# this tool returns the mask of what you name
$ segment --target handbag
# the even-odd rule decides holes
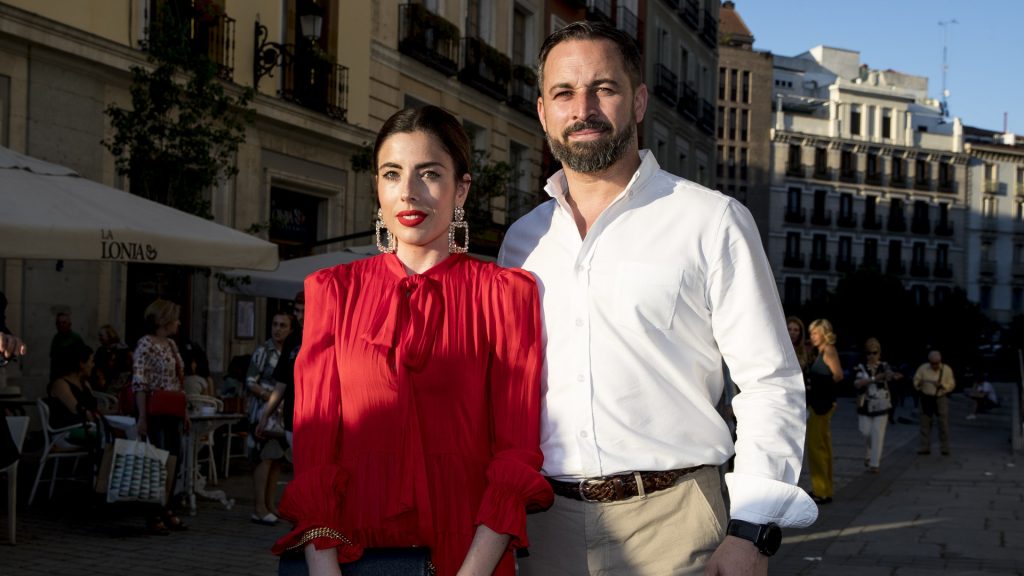
[[[187,399],[184,391],[174,391],[161,389],[157,389],[149,392],[147,396],[147,415],[152,416],[171,416],[181,418],[185,418],[187,407]]]
[[[892,408],[890,393],[888,389],[884,387],[877,387],[872,394],[870,391],[864,395],[866,397],[864,406],[867,415],[872,416],[886,414]]]
[[[426,547],[400,547],[396,548],[366,548],[361,558],[355,561],[341,564],[342,574],[346,576],[434,576],[435,569],[430,559],[430,550]],[[306,563],[304,551],[300,549],[287,552],[280,557],[278,576],[308,576],[309,572]]]
[[[110,503],[117,502],[141,502],[165,505],[167,494],[167,477],[169,452],[151,445],[148,441],[129,440],[117,438],[114,442],[106,485],[107,493],[106,501]]]

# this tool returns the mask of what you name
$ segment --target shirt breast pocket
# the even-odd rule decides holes
[[[682,269],[655,263],[624,262],[618,264],[616,268],[614,299],[614,321],[625,328],[644,331],[658,330],[663,331],[671,329],[681,286]]]

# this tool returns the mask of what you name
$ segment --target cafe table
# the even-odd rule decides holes
[[[190,515],[196,515],[197,511],[196,500],[197,496],[219,501],[227,509],[231,509],[236,501],[227,497],[223,490],[206,490],[206,477],[201,474],[197,462],[198,453],[204,444],[200,440],[208,435],[212,435],[220,427],[235,423],[244,418],[245,414],[207,413],[194,412],[190,414],[191,427],[185,438],[185,445],[186,460],[184,467],[185,490],[188,499]]]

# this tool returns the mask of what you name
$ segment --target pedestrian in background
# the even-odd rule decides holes
[[[834,413],[838,384],[844,377],[838,353],[835,346],[836,335],[830,322],[825,319],[817,319],[810,324],[809,330],[811,343],[817,351],[817,357],[810,367],[808,376],[807,401],[810,409],[808,414],[806,448],[812,487],[812,497],[817,504],[826,504],[832,502],[834,495],[833,472],[833,450],[831,430],[831,418]]]
[[[66,350],[73,349],[85,344],[81,336],[72,330],[72,322],[70,312],[63,311],[58,313],[55,318],[55,326],[57,331],[51,340],[50,349],[50,363],[49,382],[53,382],[58,376],[58,363],[63,356]]]
[[[999,405],[999,401],[994,387],[991,383],[987,381],[983,375],[975,377],[975,381],[970,390],[967,391],[967,395],[972,401],[972,409],[965,419],[972,420],[976,419],[979,412],[984,412]]]
[[[902,374],[893,371],[888,363],[881,361],[881,343],[875,338],[868,338],[864,346],[864,362],[856,366],[854,385],[858,391],[857,402],[858,424],[859,430],[865,439],[866,447],[865,465],[870,473],[879,473],[886,429],[889,420],[888,416],[893,409],[889,384],[902,378]]]
[[[918,454],[925,455],[930,454],[931,446],[931,433],[933,422],[937,422],[939,440],[941,453],[948,456],[950,452],[949,425],[949,396],[955,390],[955,381],[953,370],[942,362],[942,356],[939,350],[932,350],[928,356],[928,361],[918,367],[913,380],[914,389],[920,394],[919,411],[920,424]]]
[[[798,316],[788,316],[786,319],[788,331],[791,343],[802,371],[806,372],[815,358],[814,349],[807,343],[807,335],[804,323]]]
[[[648,98],[639,51],[630,35],[604,23],[574,22],[550,35],[540,50],[538,114],[552,152],[563,165],[545,187],[552,199],[514,223],[505,238],[498,263],[528,269],[542,284],[546,341],[545,406],[542,423],[544,472],[558,496],[551,510],[528,518],[533,544],[520,565],[523,575],[565,575],[764,574],[781,538],[780,525],[809,526],[817,509],[796,483],[801,465],[804,413],[801,371],[793,353],[772,275],[749,210],[734,199],[663,171],[651,150],[638,150],[637,124],[644,120]],[[739,390],[731,404],[738,421],[736,443],[717,407],[725,386],[724,363]],[[727,516],[718,468],[735,453],[735,471],[726,475],[732,517]]]

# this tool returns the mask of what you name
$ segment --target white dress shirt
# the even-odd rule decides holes
[[[804,384],[786,327],[773,277],[749,211],[734,199],[662,171],[653,155],[644,149],[641,165],[621,194],[601,214],[582,239],[565,196],[567,184],[563,172],[555,173],[544,190],[553,198],[511,225],[499,255],[500,265],[525,268],[537,277],[542,299],[546,352],[541,437],[545,475],[563,479],[577,479],[637,471],[655,471],[726,462],[735,451],[730,431],[715,407],[723,393],[723,358],[740,392],[731,402],[738,420],[735,471],[727,475],[732,517],[757,523],[775,522],[783,526],[807,526],[816,518],[817,510],[808,495],[795,486],[800,474],[805,429]]]

